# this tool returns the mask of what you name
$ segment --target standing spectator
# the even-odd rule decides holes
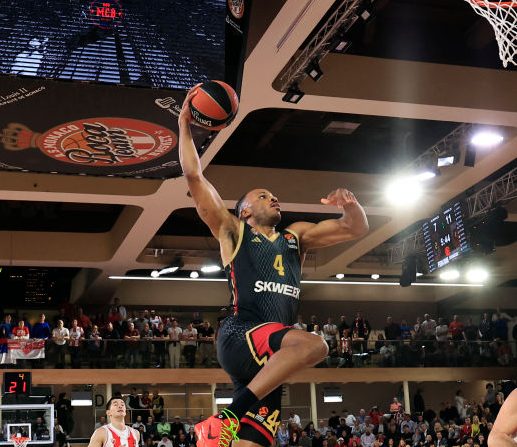
[[[12,318],[10,314],[6,314],[4,317],[4,321],[0,324],[0,329],[3,328],[8,339],[9,338],[10,338],[12,334],[12,327],[13,329],[12,322]]]
[[[69,339],[69,329],[65,328],[62,320],[57,320],[57,327],[53,329],[52,334],[52,339],[54,343],[54,347],[56,355],[56,368],[64,368],[65,364],[65,357],[67,350],[66,346]]]
[[[184,355],[187,361],[187,365],[190,369],[195,367],[195,363],[197,339],[197,330],[194,328],[192,323],[189,323],[186,329],[183,330],[182,337],[185,343],[184,350]]]
[[[169,352],[170,368],[180,368],[181,346],[182,330],[178,323],[176,319],[171,320],[171,326],[168,330],[168,334],[170,342],[169,345]]]
[[[135,326],[140,333],[143,331],[144,327],[145,324],[149,322],[148,321],[144,316],[144,312],[143,311],[139,311],[138,313],[138,317],[133,321],[135,325]]]
[[[93,326],[87,338],[87,348],[90,364],[90,368],[101,368],[101,360],[102,337],[100,333],[99,329],[97,325],[93,325]]]
[[[424,337],[422,329],[422,321],[421,317],[417,317],[416,320],[416,321],[413,327],[413,336],[415,340],[422,340]]]
[[[449,331],[453,340],[456,341],[462,340],[464,339],[463,330],[464,332],[464,327],[463,323],[459,320],[458,315],[453,315],[453,319],[449,324]]]
[[[161,317],[158,315],[157,315],[155,310],[151,310],[150,313],[149,321],[151,326],[153,329],[158,328],[158,325],[163,322],[162,321]]]
[[[397,323],[393,322],[392,316],[388,316],[386,319],[386,325],[384,329],[385,335],[386,340],[393,341],[402,339],[401,338],[401,331],[400,327]]]
[[[89,330],[90,327],[91,329],[92,323],[89,317],[84,313],[83,308],[79,307],[78,310],[77,316],[78,326],[80,326],[85,332]]]
[[[58,400],[55,405],[56,413],[58,419],[66,435],[70,435],[73,429],[74,423],[72,414],[73,408],[70,400],[66,396],[66,392],[59,393]]]
[[[442,317],[439,317],[438,322],[435,329],[435,333],[436,341],[439,342],[446,342],[448,339],[449,328]]]
[[[497,339],[507,341],[508,339],[508,320],[499,313],[497,313],[495,319],[493,323],[493,331],[494,339]]]
[[[352,341],[358,341],[361,352],[367,352],[367,342],[371,329],[370,325],[368,320],[364,319],[361,312],[357,312],[354,321],[352,325]]]
[[[143,406],[141,402],[140,396],[138,395],[136,387],[131,387],[131,393],[127,396],[126,401],[126,407],[129,411],[131,423],[135,423],[137,420],[137,416],[141,416],[140,410],[141,410]],[[136,429],[138,427],[133,427]]]
[[[72,368],[80,368],[80,364],[81,360],[80,356],[80,352],[82,344],[82,340],[84,340],[84,332],[83,328],[78,326],[78,322],[75,318],[72,322],[72,326],[69,331],[69,346],[71,361]]]
[[[290,426],[294,425],[295,426],[298,428],[301,428],[301,420],[299,416],[294,411],[290,411],[288,421]]]
[[[467,320],[467,324],[465,326],[463,330],[463,339],[468,342],[477,341],[480,337],[480,332],[479,327],[472,323],[474,322],[470,316]]]
[[[161,421],[164,414],[164,402],[163,397],[159,395],[159,391],[155,390],[151,400],[152,407],[153,419],[156,421]]]
[[[486,389],[486,393],[484,399],[484,406],[488,406],[489,407],[493,404],[495,403],[495,399],[496,393],[494,387],[492,383],[487,383],[485,387]]]
[[[352,340],[348,334],[348,329],[344,329],[342,338],[341,336],[338,352],[340,357],[339,360],[338,367],[353,367],[353,357]]]
[[[437,325],[435,320],[430,318],[430,314],[426,313],[425,315],[424,313],[424,320],[421,324],[421,327],[422,333],[425,339],[431,340],[435,339],[436,327]]]
[[[403,319],[401,321],[400,328],[401,336],[402,340],[410,340],[411,338],[411,327],[407,322],[407,320]]]
[[[464,420],[466,416],[466,401],[461,390],[456,391],[455,401],[455,405],[460,419]]]
[[[32,335],[33,338],[41,339],[45,339],[45,340],[51,337],[51,332],[50,325],[45,320],[45,314],[41,313],[39,317],[39,322],[34,325]]]
[[[338,332],[339,334],[343,334],[343,331],[347,330],[347,332],[350,328],[350,327],[346,321],[346,316],[341,314],[340,319],[338,326]]]
[[[337,341],[337,327],[333,322],[331,317],[328,317],[327,322],[323,327],[323,330],[324,338],[328,345],[331,346],[331,344],[335,345]]]
[[[168,337],[167,331],[166,331],[162,322],[160,322],[157,327],[153,331],[153,340],[154,350],[156,357],[156,368],[164,368],[165,366],[166,344],[166,340]]]
[[[393,414],[397,413],[401,410],[402,406],[401,402],[399,401],[397,397],[393,397],[391,404],[390,402],[389,410],[391,414]]]
[[[307,324],[304,323],[302,315],[298,315],[297,320],[297,324],[296,322],[293,326],[295,329],[307,331]]]
[[[215,331],[211,326],[209,321],[204,321],[203,326],[202,324],[198,330],[199,347],[201,358],[201,363],[207,367],[211,367],[213,362],[214,349]]]
[[[126,308],[122,305],[120,303],[120,299],[117,297],[114,298],[114,303],[111,308],[109,313],[117,315],[117,321],[120,322],[125,321],[127,318],[127,312]]]
[[[151,361],[152,345],[151,341],[153,337],[153,333],[150,327],[148,322],[145,322],[141,331],[140,332],[140,341],[139,343],[142,360],[142,364],[144,368],[148,367]]]
[[[108,322],[102,336],[104,340],[103,354],[108,368],[113,368],[116,362],[117,356],[120,350],[119,342],[120,336],[118,332],[115,328],[112,322]]]
[[[68,328],[70,325],[70,319],[67,314],[65,308],[60,308],[59,311],[58,315],[54,316],[53,321],[53,326],[57,328],[58,320],[62,320],[63,322],[64,327]]]
[[[29,339],[30,337],[30,333],[29,329],[25,324],[24,320],[20,320],[17,326],[14,327],[12,331],[12,337],[15,339]]]
[[[310,321],[307,325],[307,332],[313,332],[316,325],[319,327],[321,327],[321,325],[319,323],[316,315],[311,315],[310,320]]]
[[[493,339],[493,326],[492,322],[489,318],[488,313],[484,312],[480,322],[479,329],[481,336],[481,340],[484,341],[492,341]]]
[[[138,355],[140,348],[139,343],[140,337],[140,333],[135,327],[134,322],[129,322],[124,336],[125,344],[124,342],[126,365],[131,368],[134,368],[138,362]]]
[[[331,415],[328,421],[328,427],[334,430],[336,430],[339,425],[340,421],[340,418],[334,410],[332,410],[331,413]]]

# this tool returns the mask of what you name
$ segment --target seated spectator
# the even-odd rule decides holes
[[[176,415],[172,424],[171,425],[171,432],[170,432],[174,439],[181,433],[186,433],[185,427],[183,423],[181,421],[181,417],[178,415]]]
[[[174,439],[174,444],[173,442],[174,447],[189,447],[189,443],[188,445],[186,434],[184,432],[180,432],[178,436]]]
[[[173,447],[173,444],[169,437],[169,436],[164,434],[161,438],[157,445],[157,447]]]
[[[298,315],[297,320],[297,324],[296,322],[293,326],[293,328],[300,330],[307,331],[307,324],[304,323],[302,315]]]
[[[187,431],[186,438],[187,445],[196,445],[197,439],[195,432],[194,425],[190,425]]]
[[[145,426],[146,432],[145,430],[146,436],[147,438],[151,440],[155,439],[157,435],[157,426],[152,416],[148,416],[147,419]]]
[[[167,437],[170,438],[171,436],[171,424],[167,421],[165,416],[162,416],[156,427],[156,431],[159,438]]]
[[[380,354],[382,358],[382,366],[385,367],[390,367],[395,366],[395,356],[396,350],[395,346],[388,341],[386,340],[383,347],[381,347],[380,352]]]
[[[302,447],[312,447],[312,441],[305,430],[302,430],[300,436],[298,443],[299,446]]]
[[[101,415],[99,418],[98,422],[96,422],[94,428],[96,429],[102,426],[107,425],[107,423],[106,416]]]
[[[277,442],[279,447],[286,447],[289,443],[290,436],[288,431],[287,426],[283,421],[280,425],[276,435]]]
[[[373,447],[374,445],[375,439],[375,435],[371,432],[369,428],[366,428],[365,432],[362,434],[360,438],[362,447]]]

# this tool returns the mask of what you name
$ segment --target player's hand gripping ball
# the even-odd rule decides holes
[[[214,131],[220,130],[227,126],[233,119],[237,113],[239,101],[235,90],[230,86],[224,82],[215,80],[201,84],[195,88],[196,94],[191,98],[189,106],[192,118],[197,124],[206,129]]]

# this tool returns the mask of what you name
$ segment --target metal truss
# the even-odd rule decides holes
[[[285,90],[294,83],[299,82],[308,75],[304,71],[315,58],[320,59],[326,55],[330,50],[330,41],[337,33],[341,29],[346,30],[350,28],[359,17],[356,13],[358,9],[365,0],[342,0],[339,5],[313,37],[293,60],[288,65],[281,76],[281,91]]]
[[[466,200],[468,207],[466,219],[470,219],[482,216],[492,209],[497,205],[503,205],[517,197],[517,168],[515,168],[504,175],[470,196]],[[400,263],[410,254],[419,254],[425,252],[425,248],[422,229],[420,229],[388,248],[388,260],[390,264]]]
[[[468,198],[467,201],[469,217],[473,218],[484,214],[491,209],[497,204],[503,204],[513,199],[517,198],[517,168],[515,168],[489,185],[483,188]]]

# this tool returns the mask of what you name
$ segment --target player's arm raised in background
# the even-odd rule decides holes
[[[288,227],[298,234],[302,251],[333,245],[362,237],[369,231],[368,221],[364,210],[352,193],[346,189],[340,188],[330,193],[327,198],[321,199],[323,204],[336,206],[343,210],[343,215],[337,219],[330,219],[324,220],[316,224],[307,222],[297,222]]]
[[[200,160],[193,141],[190,127],[191,117],[189,106],[190,99],[196,94],[195,86],[188,94],[185,100],[178,120],[179,130],[179,153],[180,163],[199,216],[207,225],[216,239],[220,241],[226,239],[229,233],[232,237],[238,233],[238,222],[237,218],[228,212],[218,192],[208,180],[203,176]]]
[[[514,439],[514,436],[517,436],[517,390],[514,390],[506,400],[500,410],[488,438],[488,447],[516,447],[517,443]]]

